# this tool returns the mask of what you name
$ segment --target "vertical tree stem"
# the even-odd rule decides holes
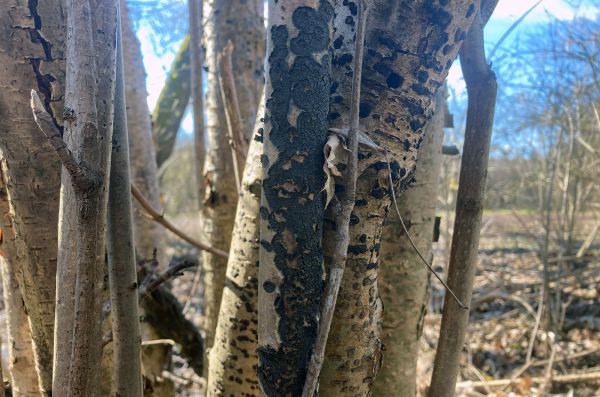
[[[461,65],[469,96],[468,101],[467,120],[457,199],[457,204],[448,275],[448,285],[466,305],[470,305],[474,277],[476,268],[486,175],[495,106],[497,87],[495,75],[486,62],[483,37],[483,22],[478,13],[460,52]],[[449,397],[454,396],[459,364],[469,317],[469,311],[460,308],[450,295],[446,294],[444,304],[440,334],[429,395],[431,397]]]
[[[316,390],[320,371],[322,367],[325,350],[340,286],[346,264],[348,247],[350,239],[349,231],[350,219],[355,202],[357,174],[358,150],[359,112],[362,68],[366,19],[367,15],[366,0],[358,0],[358,7],[357,26],[354,57],[354,70],[352,82],[352,92],[350,110],[350,126],[348,134],[348,148],[350,152],[348,156],[347,168],[344,177],[345,190],[341,194],[340,203],[334,203],[340,207],[336,209],[335,220],[337,231],[329,274],[329,279],[323,299],[317,337],[311,358],[302,394],[303,397],[312,397]]]
[[[194,159],[199,208],[201,209],[204,195],[204,185],[203,174],[204,162],[206,153],[204,137],[204,104],[203,81],[202,71],[204,59],[202,45],[203,28],[202,24],[203,18],[203,0],[188,0],[189,13],[190,47],[191,90],[194,127]]]
[[[117,59],[115,97],[115,105],[108,205],[107,243],[114,351],[114,375],[116,396],[142,397],[141,354],[141,340],[134,245],[133,241],[132,208],[130,185],[129,150],[124,82],[122,37],[120,23],[117,32]]]

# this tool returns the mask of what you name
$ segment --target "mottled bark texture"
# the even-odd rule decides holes
[[[392,211],[387,220],[382,235],[380,258],[381,262],[379,278],[380,295],[385,308],[383,313],[382,338],[385,347],[385,356],[380,373],[375,384],[373,394],[378,397],[387,397],[391,395],[408,396],[416,396],[416,366],[423,319],[425,314],[428,294],[429,274],[427,267],[423,263],[404,232],[396,213]],[[423,141],[419,150],[415,176],[416,182],[401,196],[399,204],[402,218],[416,246],[426,259],[430,262],[433,236],[439,177],[441,167],[444,119],[446,110],[445,89],[440,89],[436,95],[436,109],[423,134]]]
[[[22,276],[21,265],[17,258],[15,238],[4,177],[0,170],[0,271],[2,278],[2,284],[7,326],[6,341],[8,348],[8,369],[12,395],[16,397],[41,397],[37,372],[35,366],[31,333],[28,317],[17,279]]]
[[[329,106],[329,97],[331,58],[329,51],[332,30],[333,6],[328,0],[321,1],[269,2],[265,131],[264,130],[263,179],[260,218],[259,323],[259,359],[258,376],[261,389],[266,396],[301,395],[317,332],[320,299],[323,288],[323,253],[321,243],[323,216],[325,209],[324,195],[323,148],[327,138],[327,114]]]
[[[260,190],[262,175],[261,157],[262,153],[262,118],[264,114],[264,98],[258,109],[253,140],[251,141],[241,185],[227,268],[226,276],[213,347],[210,352],[207,391],[207,396],[260,396],[257,374],[258,357],[256,351],[258,344],[257,335],[258,316],[257,311],[258,287],[259,232]]]
[[[189,23],[190,35],[191,78],[192,113],[193,117],[194,149],[194,169],[196,177],[196,187],[198,194],[198,208],[201,209],[202,205],[204,188],[203,171],[206,152],[204,137],[204,93],[203,74],[204,52],[202,44],[203,28],[203,0],[188,0]]]
[[[179,128],[190,98],[191,93],[190,78],[190,63],[189,36],[186,36],[183,41],[177,53],[164,86],[160,94],[152,113],[152,119],[154,139],[156,143],[156,161],[159,168],[169,158],[173,150]]]
[[[18,280],[30,320],[37,368],[40,378],[40,387],[48,393],[51,389],[56,261],[57,255],[57,232],[60,180],[60,164],[53,150],[35,123],[28,105],[31,88],[39,91],[46,109],[52,116],[57,126],[62,126],[62,100],[64,96],[66,19],[62,1],[54,0],[41,2],[9,0],[1,4],[0,17],[0,149],[16,239],[16,259],[22,273]]]
[[[443,82],[473,20],[478,2],[473,0],[463,0],[450,3],[443,1],[376,0],[371,4],[366,36],[361,93],[361,131],[387,151],[391,164],[392,176],[398,192],[402,192],[413,179],[417,150],[421,142],[423,128],[431,116],[435,104],[434,95]],[[319,390],[322,395],[366,396],[370,393],[381,362],[381,303],[378,292],[378,262],[382,225],[387,216],[390,202],[388,165],[383,155],[372,152],[359,152],[359,173],[355,206],[351,220],[348,258],[330,334]],[[354,32],[356,8],[352,3],[336,5],[335,34],[333,40],[334,53],[332,74],[330,126],[341,128],[348,126]],[[330,251],[335,234],[335,225],[329,212],[325,224],[323,242],[326,254]]]
[[[227,127],[218,79],[218,55],[229,41],[233,42],[236,50],[233,56],[233,69],[241,106],[243,120],[244,136],[248,138],[252,130],[263,82],[262,66],[264,50],[263,37],[264,28],[262,17],[263,2],[258,0],[216,0],[204,2],[204,17],[206,52],[206,64],[208,72],[207,84],[206,113],[207,151],[204,167],[203,224],[203,231],[207,243],[213,247],[228,251],[231,239],[238,196],[234,176],[231,149],[226,133]],[[211,348],[213,339],[225,280],[227,260],[205,251],[202,256],[204,282],[204,328],[206,332],[206,347]]]
[[[112,153],[110,167],[110,181],[108,201],[107,232],[107,251],[112,323],[113,349],[113,372],[116,396],[142,397],[141,342],[137,284],[137,273],[134,246],[132,207],[130,183],[128,124],[126,106],[123,58],[123,44],[121,30],[121,23],[118,24],[117,35],[116,82],[114,105],[114,120],[112,140]],[[154,163],[154,157],[150,155],[150,160]]]
[[[160,208],[160,194],[155,153],[155,147],[152,132],[152,125],[147,102],[146,77],[140,45],[132,26],[128,13],[127,2],[122,0],[120,4],[123,38],[123,48],[125,83],[125,92],[127,107],[127,127],[129,139],[129,151],[132,182],[140,189],[154,208]],[[134,238],[136,255],[140,259],[152,259],[153,250],[157,249],[159,264],[163,267],[168,264],[167,260],[164,231],[160,225],[144,216],[140,213],[138,204],[134,202]],[[175,114],[170,115],[176,119]]]
[[[463,153],[459,178],[454,225],[448,271],[447,283],[465,305],[470,305],[477,262],[479,238],[484,201],[484,194],[497,91],[496,76],[487,63],[485,54],[483,29],[484,21],[477,10],[477,17],[460,52],[461,67],[465,81],[468,94],[468,104]],[[460,308],[450,295],[445,295],[440,332],[429,393],[430,397],[454,397],[460,361],[462,355],[470,311]]]
[[[112,135],[115,71],[117,4],[112,0],[79,1],[69,0],[66,4],[68,26],[67,31],[67,62],[65,104],[65,127],[64,138],[79,166],[80,178],[74,178],[75,174],[63,172],[62,179],[59,237],[60,244],[57,271],[57,296],[53,385],[53,394],[59,396],[93,396],[97,393],[101,353],[101,320],[100,299],[105,266],[105,250],[104,241],[110,155]]]

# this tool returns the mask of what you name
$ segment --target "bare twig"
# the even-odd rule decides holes
[[[70,175],[75,186],[79,189],[83,191],[87,190],[96,183],[96,178],[93,178],[90,172],[85,167],[81,166],[63,139],[60,131],[54,123],[51,116],[47,112],[43,104],[35,90],[31,90],[31,99],[30,104],[36,123],[56,152],[62,164]]]
[[[457,296],[447,284],[435,271],[416,246],[410,235],[401,215],[397,202],[394,189],[393,187],[392,172],[389,160],[386,152],[385,156],[388,169],[388,173],[391,193],[394,206],[396,213],[400,221],[401,226],[409,241],[411,245],[421,260],[426,266],[430,272],[434,275],[443,286],[447,292],[449,292],[457,304],[461,309],[467,310],[470,308],[464,304]]]
[[[219,81],[222,98],[225,109],[225,113],[228,130],[228,134],[233,156],[235,177],[239,193],[241,183],[241,179],[246,159],[248,149],[248,145],[244,138],[241,115],[233,73],[232,60],[232,54],[234,47],[233,42],[229,41],[228,42],[219,56]]]
[[[329,333],[339,290],[347,259],[347,254],[350,237],[349,228],[351,215],[355,202],[358,160],[359,132],[359,117],[360,91],[367,10],[366,0],[358,0],[358,6],[357,27],[355,41],[354,64],[350,110],[350,127],[348,133],[348,163],[344,177],[345,189],[339,201],[335,203],[335,221],[337,229],[328,282],[322,305],[317,337],[309,365],[303,390],[302,397],[310,397],[314,395],[317,386]]]
[[[540,388],[543,395],[549,394],[552,384],[552,377],[554,361],[556,356],[556,352],[555,335],[554,333],[550,331],[547,336],[549,337],[547,341],[550,347],[551,351],[544,379]]]
[[[138,188],[132,183],[131,186],[131,192],[136,200],[143,208],[146,211],[150,218],[160,224],[179,237],[189,243],[201,250],[207,251],[224,258],[228,258],[228,253],[215,247],[210,246],[191,237],[177,228],[151,205]]]
[[[564,384],[587,383],[600,382],[600,371],[596,372],[593,372],[577,374],[571,374],[559,375],[553,378],[554,383]],[[516,382],[510,379],[499,379],[497,380],[491,380],[483,382],[476,382],[470,381],[462,382],[457,385],[459,390],[460,389],[494,387],[505,387]],[[540,384],[544,381],[544,377],[531,377],[533,378],[526,378],[533,383]]]
[[[142,283],[139,288],[140,301],[148,297],[149,294],[163,284],[174,278],[182,275],[184,270],[198,265],[196,263],[185,260],[172,266],[171,266],[163,272],[159,274],[156,278],[150,277],[147,282]]]

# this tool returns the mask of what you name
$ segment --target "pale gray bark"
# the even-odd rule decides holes
[[[147,102],[146,76],[143,61],[140,44],[135,34],[130,20],[126,1],[122,0],[120,5],[123,39],[123,49],[125,84],[125,94],[127,105],[127,127],[129,139],[129,147],[131,180],[141,191],[154,208],[160,208],[160,191],[157,173],[156,152],[152,129],[152,125]],[[139,259],[152,259],[153,249],[157,250],[159,264],[163,269],[168,263],[166,252],[165,232],[162,227],[141,214],[139,205],[134,202],[134,238],[136,254]]]
[[[416,367],[421,334],[428,296],[429,273],[403,229],[397,215],[394,211],[388,218],[384,227],[381,244],[381,262],[379,279],[380,293],[385,309],[383,313],[382,340],[386,347],[385,356],[380,373],[375,384],[373,394],[377,397],[387,397],[391,395],[408,396],[416,396]],[[445,89],[440,89],[436,95],[436,109],[424,132],[423,142],[419,149],[415,177],[416,181],[402,196],[399,203],[402,218],[418,250],[428,261],[432,256],[432,245],[439,178],[441,168],[444,119],[446,108]]]
[[[258,279],[260,185],[262,177],[262,168],[260,160],[262,153],[262,118],[264,114],[264,98],[257,113],[257,119],[244,170],[227,266],[226,279],[218,319],[214,343],[210,353],[206,396],[222,396],[237,395],[260,397],[256,370],[258,359],[256,351],[258,345],[257,336],[258,315],[257,310]]]
[[[8,197],[2,172],[0,174],[0,268],[7,321],[6,343],[8,347],[8,372],[11,387],[12,395],[16,397],[37,397],[41,396],[34,358],[32,336],[27,313],[17,280],[22,274],[16,251],[15,236],[11,218]]]
[[[121,24],[118,25],[117,37],[116,79],[112,144],[112,153],[110,169],[110,181],[108,201],[107,246],[112,324],[113,348],[113,372],[116,396],[142,397],[141,343],[137,283],[137,272],[134,247],[132,208],[130,184],[128,125],[127,121],[123,63],[123,48],[121,36]],[[149,158],[154,161],[153,155]]]
[[[90,8],[88,0],[79,1],[69,0],[66,4],[68,26],[67,33],[67,76],[65,100],[65,131],[64,138],[78,167],[75,171],[63,161],[68,172],[63,173],[61,195],[61,216],[57,287],[57,303],[55,338],[55,365],[53,377],[53,394],[61,396],[94,396],[98,390],[101,350],[100,301],[102,281],[104,274],[104,242],[107,193],[112,133],[115,69],[117,4],[111,0],[95,0]],[[62,150],[55,146],[60,156]]]
[[[204,166],[204,176],[205,190],[203,196],[203,232],[207,243],[216,248],[229,251],[238,195],[234,178],[231,151],[226,132],[227,128],[218,79],[218,56],[228,41],[232,41],[236,49],[233,61],[235,81],[240,101],[245,138],[251,133],[263,83],[262,68],[264,50],[263,46],[262,1],[224,0],[215,0],[204,3],[204,16],[208,94],[206,100],[206,113],[207,151]],[[213,340],[225,279],[227,261],[223,258],[204,251],[202,261],[204,280],[204,297],[205,307],[203,328],[206,332],[206,346],[210,349]]]
[[[41,388],[45,394],[51,393],[56,261],[57,257],[57,232],[60,180],[60,163],[56,158],[53,150],[36,125],[28,105],[31,89],[39,90],[45,109],[50,113],[56,126],[62,126],[62,112],[64,92],[66,20],[62,2],[57,0],[38,2],[28,2],[9,0],[2,3],[0,14],[0,117],[0,150],[2,154],[2,167],[5,176],[16,240],[16,259],[23,275],[18,281],[31,323],[31,332],[34,346],[35,366],[39,374]]]
[[[202,208],[203,195],[204,189],[203,170],[206,153],[204,137],[204,101],[203,78],[202,73],[204,60],[204,56],[202,43],[203,29],[203,0],[188,0],[189,16],[190,38],[191,91],[194,128],[194,160],[197,190],[198,194],[199,208]]]

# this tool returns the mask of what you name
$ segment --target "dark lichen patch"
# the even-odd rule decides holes
[[[411,85],[411,89],[416,93],[420,95],[428,96],[432,94],[431,93],[429,89],[425,86],[422,84],[416,84],[416,83]]]
[[[359,117],[362,118],[368,117],[372,109],[372,105],[369,103],[365,102],[361,102],[359,105]]]
[[[344,21],[347,25],[354,26],[355,24],[354,18],[351,16],[347,16]]]
[[[399,88],[402,84],[403,83],[403,79],[399,74],[392,72],[391,72],[386,79],[386,84],[387,82],[388,87],[395,89]]]
[[[320,299],[323,287],[323,256],[321,244],[324,208],[323,190],[324,184],[322,148],[326,142],[330,93],[335,92],[338,87],[330,82],[329,69],[331,60],[327,53],[329,46],[329,25],[334,11],[327,0],[321,0],[319,8],[299,7],[292,13],[292,21],[299,34],[291,39],[285,24],[271,27],[272,50],[268,58],[272,93],[266,104],[271,126],[268,138],[277,155],[265,169],[262,194],[268,211],[261,211],[261,218],[265,220],[272,235],[271,242],[261,241],[262,249],[272,251],[273,263],[282,277],[281,282],[265,281],[262,285],[262,291],[276,294],[273,307],[279,318],[277,332],[282,344],[280,350],[261,345],[258,350],[259,360],[258,375],[263,390],[267,396],[300,395],[317,329]],[[288,117],[293,105],[299,114],[295,119]],[[288,161],[302,151],[303,161]],[[288,64],[293,53],[293,64]]]
[[[455,43],[459,43],[463,40],[465,39],[466,35],[465,31],[464,31],[459,28],[459,29],[456,30],[454,37],[454,41]]]
[[[367,245],[363,244],[359,244],[361,245],[349,245],[348,248],[348,253],[350,253],[356,255],[364,253],[368,251],[368,249]]]
[[[347,53],[337,58],[338,59],[334,63],[340,66],[342,66],[351,63],[353,59],[353,55],[349,53]]]
[[[468,7],[468,9],[465,16],[466,18],[470,18],[473,14],[475,11],[475,6],[476,5],[472,4]]]
[[[429,77],[429,73],[425,70],[420,70],[417,74],[417,79],[420,83],[424,83],[427,81]]]
[[[334,49],[339,49],[342,47],[344,39],[344,37],[345,36],[341,35],[334,40],[333,45]]]

